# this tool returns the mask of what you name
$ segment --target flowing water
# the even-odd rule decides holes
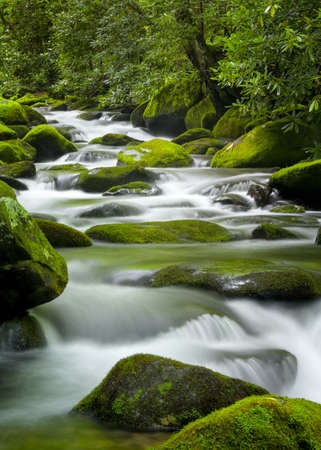
[[[162,194],[148,197],[137,196],[103,197],[99,194],[89,194],[73,189],[74,175],[60,175],[54,180],[46,170],[53,162],[39,164],[36,180],[25,180],[30,189],[19,194],[19,200],[29,212],[50,215],[62,222],[84,230],[95,224],[193,219],[208,220],[223,224],[239,234],[243,239],[230,243],[171,245],[123,245],[95,243],[93,247],[61,250],[68,263],[70,280],[65,292],[57,299],[32,311],[42,325],[48,341],[48,348],[22,353],[2,352],[0,356],[0,449],[142,449],[166,439],[168,434],[132,433],[102,428],[84,419],[68,418],[67,413],[79,400],[96,386],[120,358],[140,352],[151,353],[202,366],[264,386],[273,393],[321,401],[321,300],[300,303],[260,302],[247,299],[227,300],[215,294],[200,290],[174,287],[158,289],[147,288],[141,282],[143,277],[164,266],[176,263],[216,261],[251,258],[294,264],[298,266],[321,270],[320,253],[314,242],[321,215],[317,210],[287,217],[257,207],[246,192],[252,182],[267,182],[269,170],[210,169],[207,157],[196,157],[192,169],[152,169],[161,175],[157,183]],[[59,121],[59,125],[73,126],[73,138],[79,142],[79,152],[64,156],[53,163],[79,163],[87,167],[116,166],[118,148],[87,144],[89,140],[111,132],[122,133],[143,140],[153,138],[147,132],[124,122],[111,122],[107,113],[102,119],[90,122],[77,119],[78,111],[46,113],[47,119]],[[276,223],[288,225],[301,239],[271,242],[249,239],[252,229],[272,215]],[[135,207],[132,215],[97,219],[79,217],[82,212],[104,203],[115,203],[122,207]],[[239,194],[249,206],[243,209],[215,202],[216,197],[225,194]]]

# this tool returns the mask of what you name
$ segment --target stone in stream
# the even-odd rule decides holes
[[[80,174],[75,187],[87,192],[95,193],[104,192],[111,187],[136,181],[151,182],[157,179],[158,175],[141,167],[131,166],[127,167],[102,167],[93,169]]]
[[[105,193],[104,191],[103,196],[112,196],[133,195],[140,195],[149,196],[158,195],[162,192],[159,187],[153,184],[145,182],[133,182],[126,184],[120,185],[109,188]]]
[[[0,180],[6,183],[11,187],[14,189],[19,190],[28,190],[28,186],[24,183],[16,179],[16,178],[5,175],[2,175],[0,170]]]
[[[0,97],[0,121],[9,126],[12,125],[28,125],[29,123],[28,117],[26,111],[24,107],[18,103],[14,101],[4,99]]]
[[[157,243],[172,244],[177,243],[200,242],[223,242],[230,241],[235,239],[234,235],[224,227],[211,222],[195,220],[174,220],[176,221],[115,224],[97,225],[87,230],[86,234],[93,239],[106,242],[142,244]]]
[[[189,129],[183,133],[173,139],[172,142],[177,144],[182,145],[188,142],[203,138],[210,138],[211,136],[211,131],[207,129],[201,128],[191,128],[193,129]]]
[[[244,197],[238,194],[232,193],[226,193],[228,194],[220,195],[218,196],[213,199],[213,204],[218,203],[222,205],[230,206],[234,207],[235,210],[242,211],[246,211],[250,209],[251,209],[251,203]]]
[[[16,132],[12,129],[5,125],[0,122],[0,141],[14,139],[18,138]]]
[[[214,155],[211,166],[219,168],[224,167],[253,168],[285,167],[306,158],[306,147],[312,144],[315,133],[313,130],[306,127],[298,133],[294,131],[284,133],[283,128],[285,124],[284,120],[277,120],[268,122],[255,128],[235,141],[225,147]]]
[[[167,441],[156,448],[160,450],[199,450],[220,449],[229,450],[250,449],[283,450],[306,449],[320,449],[321,435],[321,405],[304,399],[295,399],[269,395],[246,398],[226,408],[214,412],[201,420],[189,424],[179,433],[174,435]]]
[[[320,246],[321,244],[321,227],[320,227],[317,234],[315,244],[316,242],[316,245]]]
[[[28,160],[34,160],[37,152],[35,148],[28,143],[22,140],[16,140],[0,141],[0,160],[8,164]]]
[[[87,140],[86,139],[82,132],[74,126],[70,125],[58,125],[53,127],[58,131],[58,132],[68,140],[72,142],[84,142]]]
[[[145,354],[138,354],[121,360],[115,365],[103,381],[92,392],[73,408],[72,413],[90,416],[104,423],[136,430],[146,430],[153,431],[178,429],[190,422],[206,415],[213,411],[230,405],[245,397],[253,395],[262,395],[267,394],[266,390],[260,387],[235,378],[227,377],[203,367],[186,364],[163,357]]]
[[[143,118],[143,115],[146,108],[149,102],[150,101],[145,101],[141,103],[131,112],[130,116],[130,120],[133,126],[136,127],[145,127],[145,122]]]
[[[220,139],[212,138],[203,138],[188,142],[184,144],[183,143],[183,148],[189,152],[187,153],[196,154],[206,154],[209,149],[216,149],[217,151],[221,149],[225,144]],[[213,155],[214,151],[212,151]]]
[[[282,196],[296,201],[298,200],[309,206],[317,208],[321,206],[321,159],[310,162],[302,162],[289,167],[287,167],[276,172],[271,176],[270,183],[271,187],[277,189]]]
[[[262,300],[278,300],[287,301],[306,300],[317,298],[321,293],[321,273],[298,268],[285,264],[279,265],[259,260],[235,260],[231,262],[215,262],[203,266],[183,265],[168,266],[158,271],[150,277],[150,286],[158,287],[184,285],[216,292],[231,298],[240,297],[250,297]]]
[[[67,267],[64,258],[54,250],[36,223],[23,207],[15,199],[1,198],[0,203],[0,295],[1,301],[0,322],[13,318],[38,305],[49,302],[61,294],[66,286],[68,279]]]
[[[273,240],[286,239],[298,239],[298,236],[290,231],[276,225],[270,224],[261,224],[253,230],[252,234],[252,238],[257,239]]]
[[[240,214],[233,217],[221,218],[223,219],[217,218],[216,220],[217,222],[231,226],[237,226],[249,224],[262,224],[266,223],[284,227],[300,226],[309,227],[316,227],[319,223],[317,218],[311,215],[303,214],[295,214],[290,215],[286,214],[279,214],[271,215],[273,214],[242,215]]]
[[[45,104],[47,107],[48,95],[46,94],[41,94],[43,93],[35,94],[31,93],[27,93],[22,97],[21,97],[16,100],[19,104],[24,105],[30,106],[34,106],[35,104],[40,102]]]
[[[306,211],[304,207],[302,206],[295,205],[291,204],[286,204],[284,205],[278,205],[271,209],[271,212],[277,213],[290,214],[294,214],[305,213]]]
[[[251,184],[248,190],[247,194],[254,199],[255,202],[258,207],[263,207],[267,205],[270,202],[272,190],[270,186],[263,184]]]
[[[103,111],[86,111],[81,113],[76,117],[83,120],[90,121],[97,120],[101,118],[103,113],[101,112]]]
[[[245,133],[246,125],[252,120],[249,116],[240,114],[240,109],[236,107],[231,107],[233,108],[228,109],[225,113],[218,121],[215,125],[213,131],[213,137],[219,139],[224,139],[229,142],[234,140]]]
[[[190,108],[187,112],[184,119],[186,128],[187,130],[195,128],[199,128],[212,129],[214,125],[217,121],[219,117],[217,113],[214,105],[209,95]]]
[[[153,139],[147,142],[143,142],[134,147],[131,147],[118,153],[117,157],[118,161],[118,164],[129,165],[138,165],[146,167],[187,167],[193,165],[193,160],[187,151],[180,145],[161,139]]]
[[[13,163],[0,166],[0,175],[3,175],[16,178],[33,178],[36,174],[36,168],[35,164],[31,161],[21,161],[19,162]]]
[[[45,117],[40,113],[34,109],[28,106],[24,106],[25,111],[28,119],[29,126],[34,126],[43,124],[47,124],[47,121]]]
[[[47,342],[43,331],[39,323],[35,317],[25,314],[25,315],[0,323],[0,350],[5,351],[23,351],[45,347]]]
[[[34,128],[23,138],[23,142],[29,144],[36,149],[35,161],[40,162],[53,160],[59,158],[65,154],[78,151],[77,150],[76,146],[64,137],[53,127],[49,125],[39,125]]]
[[[45,219],[35,218],[37,224],[44,234],[50,243],[54,248],[73,247],[87,247],[92,245],[91,241],[87,235],[74,228],[61,223],[58,223],[55,221]]]
[[[89,142],[89,145],[94,144],[99,144],[107,146],[125,146],[129,144],[138,144],[143,141],[141,141],[126,135],[127,134],[108,133],[101,137],[99,137],[94,139]]]
[[[138,215],[142,213],[142,209],[136,207],[129,204],[106,203],[104,204],[85,211],[81,213],[78,217],[85,218],[99,218],[121,216],[119,217],[133,216]]]

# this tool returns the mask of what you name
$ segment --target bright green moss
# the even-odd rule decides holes
[[[286,205],[282,206],[275,207],[270,211],[273,212],[277,213],[294,214],[305,213],[306,211],[304,207],[303,206],[291,205]]]
[[[172,140],[172,142],[177,144],[182,145],[188,142],[195,141],[193,140],[204,138],[210,138],[212,133],[208,130],[203,128],[193,128],[186,131],[178,136]]]
[[[107,146],[125,146],[128,144],[137,144],[142,142],[138,140],[124,134],[108,133],[103,136],[104,137],[96,138],[90,141],[89,144],[99,144]]]
[[[29,106],[23,106],[27,116],[29,125],[34,126],[44,124],[48,123],[47,122],[46,118],[40,113],[34,109]]]
[[[321,206],[321,159],[311,162],[304,162],[293,165],[293,166],[282,169],[272,175],[270,181],[271,187],[278,189],[283,196],[293,199],[298,199],[309,205],[317,207]]]
[[[28,125],[28,118],[25,109],[19,103],[9,100],[5,100],[0,98],[0,121],[7,125]]]
[[[211,148],[215,148],[217,152],[217,150],[221,149],[224,145],[221,140],[212,138],[202,138],[187,143],[183,145],[184,149],[189,153],[194,154],[204,154]]]
[[[15,132],[19,139],[21,139],[29,132],[29,128],[25,125],[10,125],[10,129],[14,131]]]
[[[132,149],[127,151],[121,152],[118,155],[118,160],[128,165],[138,165],[145,167],[184,167],[192,165],[192,159],[186,150],[180,145],[161,139],[154,139],[150,141],[141,143]]]
[[[198,128],[208,128],[212,129],[213,125],[217,120],[217,115],[216,110],[209,96],[207,96],[198,103],[190,108],[187,112],[185,118],[185,125],[187,129]]]
[[[51,110],[54,111],[67,111],[68,107],[68,105],[66,101],[62,100],[55,100],[50,102]]]
[[[16,199],[16,195],[14,190],[6,183],[5,182],[0,180],[0,198],[5,197],[10,197],[8,198]]]
[[[34,219],[51,244],[54,248],[69,247],[87,247],[92,245],[92,243],[88,236],[74,228],[63,224],[48,220],[40,219]]]
[[[64,155],[64,154],[77,151],[77,149],[74,144],[73,144],[61,135],[55,128],[48,125],[39,125],[34,128],[24,137],[23,142],[27,143],[33,146],[37,150],[36,161],[46,161],[54,159]]]
[[[28,93],[21,97],[16,100],[20,105],[34,106],[38,103],[41,102],[45,105],[47,106],[48,95],[46,94],[41,94],[43,93],[37,94]]]
[[[18,178],[33,178],[36,174],[36,169],[35,164],[31,161],[22,161],[18,162],[5,165],[0,166],[0,175],[4,175],[9,177]]]
[[[23,141],[17,140],[10,140],[6,141],[0,141],[0,158],[3,162],[8,163],[13,163],[26,160],[34,160],[36,156],[36,152],[35,148],[28,143]]]
[[[5,125],[0,122],[0,141],[14,139],[18,138],[16,132],[12,129]]]
[[[285,121],[281,120],[268,122],[255,128],[248,133],[232,143],[228,145],[214,155],[211,166],[216,167],[273,167],[277,166],[282,167],[292,164],[306,157],[305,149],[311,140],[312,136],[310,130],[303,128],[299,134],[292,132],[284,133],[282,129]]]
[[[250,119],[249,117],[241,115],[239,108],[229,108],[225,113],[218,121],[215,126],[213,130],[213,137],[220,139],[225,139],[230,141],[235,139],[244,134],[246,125],[249,123]]]
[[[154,222],[126,224],[112,224],[95,226],[86,231],[91,238],[107,242],[147,244],[148,243],[174,243],[194,241],[201,242],[220,242],[229,241],[234,239],[233,235],[225,228],[213,223],[209,222],[193,220],[177,220],[166,222]]]
[[[296,239],[298,238],[294,233],[276,225],[270,224],[262,224],[253,230],[252,235],[253,238],[258,239],[274,240],[283,239]]]
[[[208,416],[188,425],[179,433],[172,437],[164,444],[157,447],[161,450],[185,450],[189,449],[196,450],[220,449],[225,450],[247,449],[274,450],[313,449],[317,450],[321,449],[321,405],[302,399],[291,399],[273,396],[259,396],[246,398],[226,408],[216,411]]]

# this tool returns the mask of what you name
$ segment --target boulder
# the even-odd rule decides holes
[[[22,139],[29,131],[29,127],[25,125],[10,125],[10,129],[14,131],[19,139]]]
[[[101,118],[103,113],[100,111],[85,111],[77,116],[77,118],[84,120],[90,121],[97,120]]]
[[[312,137],[311,130],[304,129],[298,134],[293,131],[285,133],[282,129],[285,124],[284,120],[278,120],[269,122],[255,128],[237,140],[217,152],[213,158],[211,166],[214,167],[265,168],[272,167],[284,167],[297,162],[306,157],[306,148],[311,141]]]
[[[113,217],[118,216],[122,217],[139,215],[142,211],[138,208],[134,206],[128,204],[106,203],[96,207],[85,211],[80,214],[79,213],[79,217],[86,218],[96,218]]]
[[[21,97],[16,100],[21,105],[33,106],[38,103],[40,102],[47,106],[48,95],[46,94],[41,93],[37,94],[28,93]]]
[[[217,151],[223,147],[224,145],[221,140],[212,138],[202,138],[184,144],[183,147],[188,153],[193,154],[206,154],[209,149],[215,149],[215,151]]]
[[[0,180],[0,199],[2,199],[2,197],[8,197],[14,199],[16,199],[16,194],[14,190],[5,182]]]
[[[99,144],[107,146],[125,146],[128,144],[134,144],[132,145],[138,144],[143,141],[141,141],[131,137],[124,134],[108,133],[109,134],[105,134],[103,137],[97,138],[96,138],[90,141],[89,144]]]
[[[24,106],[24,109],[26,113],[28,120],[29,125],[34,126],[44,124],[48,123],[47,122],[46,118],[40,113],[34,109],[28,106]]]
[[[293,233],[279,226],[271,224],[261,224],[253,230],[252,234],[252,238],[257,239],[273,240],[286,239],[297,239],[298,237]]]
[[[193,160],[185,149],[180,145],[161,139],[154,139],[149,141],[139,144],[133,148],[119,152],[117,156],[119,164],[132,165],[138,165],[145,167],[187,167],[193,165]]]
[[[154,134],[159,135],[163,134],[176,136],[185,131],[185,116],[189,108],[198,102],[201,96],[201,83],[189,80],[180,83],[174,82],[168,83],[162,88],[156,91],[153,95],[144,111],[143,118],[146,125]]]
[[[15,101],[7,100],[0,98],[0,121],[7,125],[28,125],[28,118],[25,110],[23,106],[16,102]]]
[[[204,98],[199,102],[190,108],[187,112],[185,118],[185,123],[186,129],[201,128],[212,129],[214,125],[218,120],[218,116],[214,105],[211,100],[209,95]]]
[[[180,145],[203,138],[210,138],[212,133],[208,130],[203,128],[191,128],[193,129],[189,129],[183,133],[173,139],[172,142]]]
[[[23,142],[31,145],[35,148],[37,152],[36,157],[37,162],[53,160],[58,158],[64,155],[64,154],[77,151],[77,147],[65,138],[53,127],[49,125],[39,125],[34,128],[24,137]]]
[[[246,125],[252,120],[247,116],[241,114],[239,108],[233,107],[226,111],[224,115],[220,118],[214,127],[213,132],[213,137],[219,139],[224,139],[227,141],[232,141],[245,133]]]
[[[271,197],[272,190],[270,186],[262,184],[251,184],[247,193],[249,196],[253,198],[255,202],[258,207],[262,207],[266,206],[269,202]]]
[[[25,351],[33,349],[45,347],[46,345],[46,339],[43,331],[39,323],[35,317],[26,314],[21,317],[16,318],[0,323],[0,350],[5,351]]]
[[[0,180],[6,183],[11,187],[14,189],[23,191],[28,190],[28,186],[24,183],[16,179],[16,178],[5,175],[2,175],[0,171]]]
[[[87,247],[92,245],[92,243],[88,236],[74,228],[61,223],[54,221],[43,219],[36,218],[35,220],[37,224],[44,234],[50,243],[54,248],[73,247]]]
[[[8,164],[28,160],[34,160],[36,156],[36,149],[27,142],[19,140],[10,140],[6,141],[0,141],[0,160]]]
[[[101,422],[135,430],[146,430],[153,431],[178,429],[190,422],[206,415],[213,411],[223,408],[251,395],[263,395],[268,392],[260,387],[235,378],[227,377],[203,367],[183,363],[163,357],[145,354],[137,354],[121,360],[115,365],[103,381],[92,392],[73,408],[72,413],[90,416]]]
[[[213,197],[213,204],[218,203],[222,205],[229,206],[233,207],[235,211],[245,211],[250,209],[251,207],[251,203],[244,197],[239,194],[231,193],[226,193],[228,194],[223,194],[215,197],[214,199]]]
[[[67,268],[64,258],[54,250],[36,223],[18,202],[10,198],[1,198],[0,203],[0,295],[1,301],[0,322],[13,318],[38,305],[49,302],[61,294],[66,286],[68,279]]]
[[[13,163],[0,166],[0,175],[3,175],[16,178],[33,178],[36,174],[36,169],[35,164],[31,161],[21,161],[19,162]]]
[[[0,141],[10,140],[18,138],[16,132],[12,129],[5,125],[0,122]]]
[[[68,103],[63,100],[57,100],[52,103],[51,104],[51,111],[67,111],[68,109]]]
[[[82,132],[75,127],[71,125],[59,125],[57,126],[55,125],[56,130],[63,136],[68,140],[72,142],[82,142],[86,141],[85,137]]]
[[[120,185],[109,188],[105,193],[104,191],[103,196],[111,196],[132,195],[143,195],[145,196],[158,195],[162,192],[159,187],[153,184],[145,182],[133,182],[126,184]]]
[[[153,243],[177,243],[200,242],[221,242],[234,240],[234,236],[226,228],[210,222],[194,220],[175,220],[177,221],[159,222],[133,223],[127,224],[116,224],[96,225],[85,232],[93,239],[100,240],[105,242],[142,244]]]
[[[301,201],[308,206],[315,207],[321,207],[321,159],[310,162],[304,162],[296,164],[290,167],[284,168],[275,173],[271,176],[270,183],[271,187],[277,189],[280,193],[283,196],[290,199]]]
[[[202,419],[188,425],[179,433],[172,436],[168,441],[156,448],[160,450],[200,450],[217,449],[228,450],[251,449],[279,450],[310,449],[319,449],[321,440],[321,405],[304,399],[295,399],[268,395],[270,396],[255,396],[244,399],[226,408],[214,412]]]
[[[112,187],[136,181],[140,181],[147,182],[154,181],[157,176],[152,172],[140,167],[99,167],[86,172],[82,172],[79,177],[77,182],[76,187],[86,192],[103,192]]]
[[[145,101],[141,103],[140,103],[132,112],[130,115],[130,120],[133,126],[136,127],[145,127],[145,122],[143,117],[144,113],[145,110],[149,102],[150,101]]]

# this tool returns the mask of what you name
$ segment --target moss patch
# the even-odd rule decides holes
[[[154,430],[161,429],[166,430],[179,429],[187,423],[205,415],[209,412],[231,404],[247,396],[267,393],[264,389],[237,379],[224,376],[203,367],[190,365],[158,356],[139,354],[124,359],[118,362],[99,386],[98,386],[74,408],[73,412],[91,416],[105,423],[112,423],[123,427],[140,430]]]
[[[33,106],[38,103],[40,102],[47,106],[48,95],[46,94],[38,93],[36,94],[28,93],[21,97],[16,100],[21,105]]]
[[[212,129],[218,118],[216,110],[209,96],[207,96],[198,103],[190,108],[187,112],[185,118],[185,125],[187,129],[198,128],[205,128]]]
[[[89,144],[99,144],[107,146],[125,146],[128,144],[137,144],[141,142],[141,141],[131,137],[124,134],[108,133],[103,136],[104,137],[96,138],[90,141]]]
[[[192,128],[194,129],[190,129],[173,139],[172,142],[181,145],[185,144],[185,143],[193,141],[197,139],[206,138],[210,138],[212,133],[208,130],[203,128]]]
[[[291,205],[285,205],[281,206],[278,206],[271,209],[271,212],[280,213],[290,214],[294,214],[305,213],[306,211],[304,207],[303,206]]]
[[[294,233],[276,225],[270,224],[262,224],[255,228],[252,233],[252,237],[255,239],[275,240],[282,239],[296,239],[298,238]]]
[[[36,174],[36,169],[35,164],[31,161],[20,161],[22,162],[18,162],[0,166],[0,175],[3,175],[15,178],[33,178]]]
[[[246,116],[240,114],[240,110],[237,108],[229,108],[225,113],[218,121],[215,126],[213,130],[213,137],[220,139],[225,139],[230,141],[235,139],[244,134],[246,125],[250,122],[250,118]]]
[[[16,195],[14,190],[6,183],[5,182],[0,180],[0,198],[4,197],[8,197],[14,199],[16,199]]]
[[[7,125],[27,125],[29,121],[25,110],[23,106],[16,102],[15,101],[7,100],[0,98],[0,121]]]
[[[92,245],[92,243],[88,236],[74,228],[63,224],[48,220],[40,219],[34,219],[40,228],[47,238],[50,243],[54,248],[71,247],[87,247]]]
[[[294,399],[272,396],[255,396],[239,401],[233,405],[215,412],[187,426],[180,433],[173,436],[165,443],[156,448],[160,450],[168,450],[173,449],[177,450],[194,449],[202,450],[215,449],[229,450],[238,449],[286,450],[301,449],[321,449],[321,405],[302,399]]]
[[[18,138],[16,132],[12,129],[5,125],[0,122],[0,141],[14,139]]]
[[[10,125],[10,129],[14,131],[19,139],[21,139],[29,132],[29,128],[25,125]]]
[[[34,160],[36,155],[36,151],[34,147],[33,147],[28,143],[23,141],[17,140],[10,140],[6,141],[0,141],[0,160],[6,163],[12,163],[27,160]]]
[[[210,138],[202,138],[187,143],[183,145],[184,149],[189,153],[194,154],[206,154],[209,149],[215,149],[215,151],[217,151],[223,147],[224,143],[218,139]]]
[[[106,196],[113,195],[111,196],[128,195],[145,195],[149,196],[152,195],[156,195],[160,193],[160,189],[153,184],[145,182],[133,182],[131,183],[115,186],[107,190],[103,195]]]

